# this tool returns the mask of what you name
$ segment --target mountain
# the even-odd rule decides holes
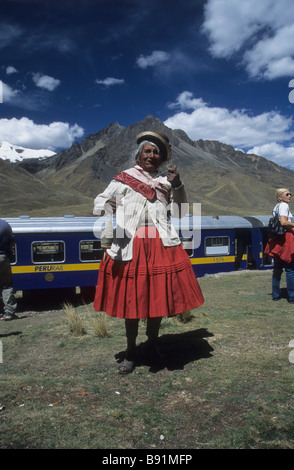
[[[275,203],[274,190],[278,187],[294,187],[294,171],[279,166],[261,156],[245,154],[228,145],[215,141],[201,140],[193,141],[181,130],[170,130],[160,120],[148,115],[141,121],[126,128],[114,123],[94,134],[89,135],[79,143],[75,142],[70,148],[43,159],[35,159],[29,158],[9,165],[10,177],[10,202],[7,206],[7,197],[0,199],[0,210],[3,216],[12,216],[26,213],[32,216],[43,216],[71,214],[88,216],[92,214],[93,200],[108,184],[113,176],[122,170],[130,167],[134,163],[132,154],[136,147],[136,134],[148,130],[162,130],[169,136],[172,149],[172,158],[169,165],[176,165],[184,182],[190,203],[201,203],[202,215],[232,214],[239,215],[270,214]],[[28,181],[31,181],[30,190],[26,190]],[[29,201],[23,196],[28,197],[28,192],[32,195]],[[2,184],[0,175],[0,190]]]
[[[63,215],[68,213],[72,214],[79,210],[86,215],[91,215],[92,198],[87,197],[75,190],[70,191],[58,184],[51,184],[49,185],[45,182],[38,179],[18,165],[0,159],[0,217],[17,217],[21,215],[40,216],[52,216]]]
[[[7,160],[11,162],[19,162],[25,159],[31,158],[36,159],[34,158],[41,159],[46,158],[57,153],[52,151],[43,149],[39,150],[34,149],[30,149],[19,146],[14,145],[4,141],[4,142],[0,143],[0,159]]]

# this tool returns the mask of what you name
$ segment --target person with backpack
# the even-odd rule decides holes
[[[281,300],[281,290],[280,285],[282,273],[285,268],[288,299],[288,303],[294,303],[294,226],[293,217],[289,205],[290,204],[292,195],[289,189],[283,188],[278,188],[275,193],[277,200],[278,201],[273,210],[273,217],[277,214],[281,225],[285,230],[283,235],[273,235],[268,241],[264,253],[274,258],[274,265],[272,279],[272,297],[273,301]]]

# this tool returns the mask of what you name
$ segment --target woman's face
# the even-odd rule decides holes
[[[140,158],[138,162],[141,167],[146,171],[151,173],[157,171],[157,170],[161,163],[161,157],[157,149],[153,146],[149,144],[145,144],[141,152],[141,154]]]
[[[289,203],[291,200],[291,195],[290,191],[286,191],[280,195],[279,198],[280,201],[283,202]]]

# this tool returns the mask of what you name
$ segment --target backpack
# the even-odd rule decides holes
[[[277,236],[282,235],[286,232],[286,230],[281,224],[279,216],[279,208],[277,213],[276,211],[275,214],[269,219],[268,230],[268,235],[270,238],[273,237]]]

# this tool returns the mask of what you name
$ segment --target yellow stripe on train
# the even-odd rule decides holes
[[[198,258],[191,258],[191,264],[206,264],[225,263],[234,263],[236,260],[235,256],[215,256],[217,257]],[[244,257],[244,255],[242,259],[246,259]]]
[[[100,263],[88,263],[82,264],[69,264],[47,265],[43,265],[21,266],[12,266],[12,274],[44,273],[55,272],[53,273],[59,272],[80,271],[99,270]]]
[[[93,270],[95,271],[99,270],[100,263],[82,263],[78,264],[73,264],[39,265],[17,266],[12,266],[12,273],[15,274],[43,273],[48,273],[50,272],[55,273],[59,272],[82,271],[89,271]],[[234,263],[236,259],[235,256],[215,256],[217,257],[194,258],[190,258],[192,265],[203,264],[228,263]],[[241,258],[246,261],[247,255],[245,255]]]

